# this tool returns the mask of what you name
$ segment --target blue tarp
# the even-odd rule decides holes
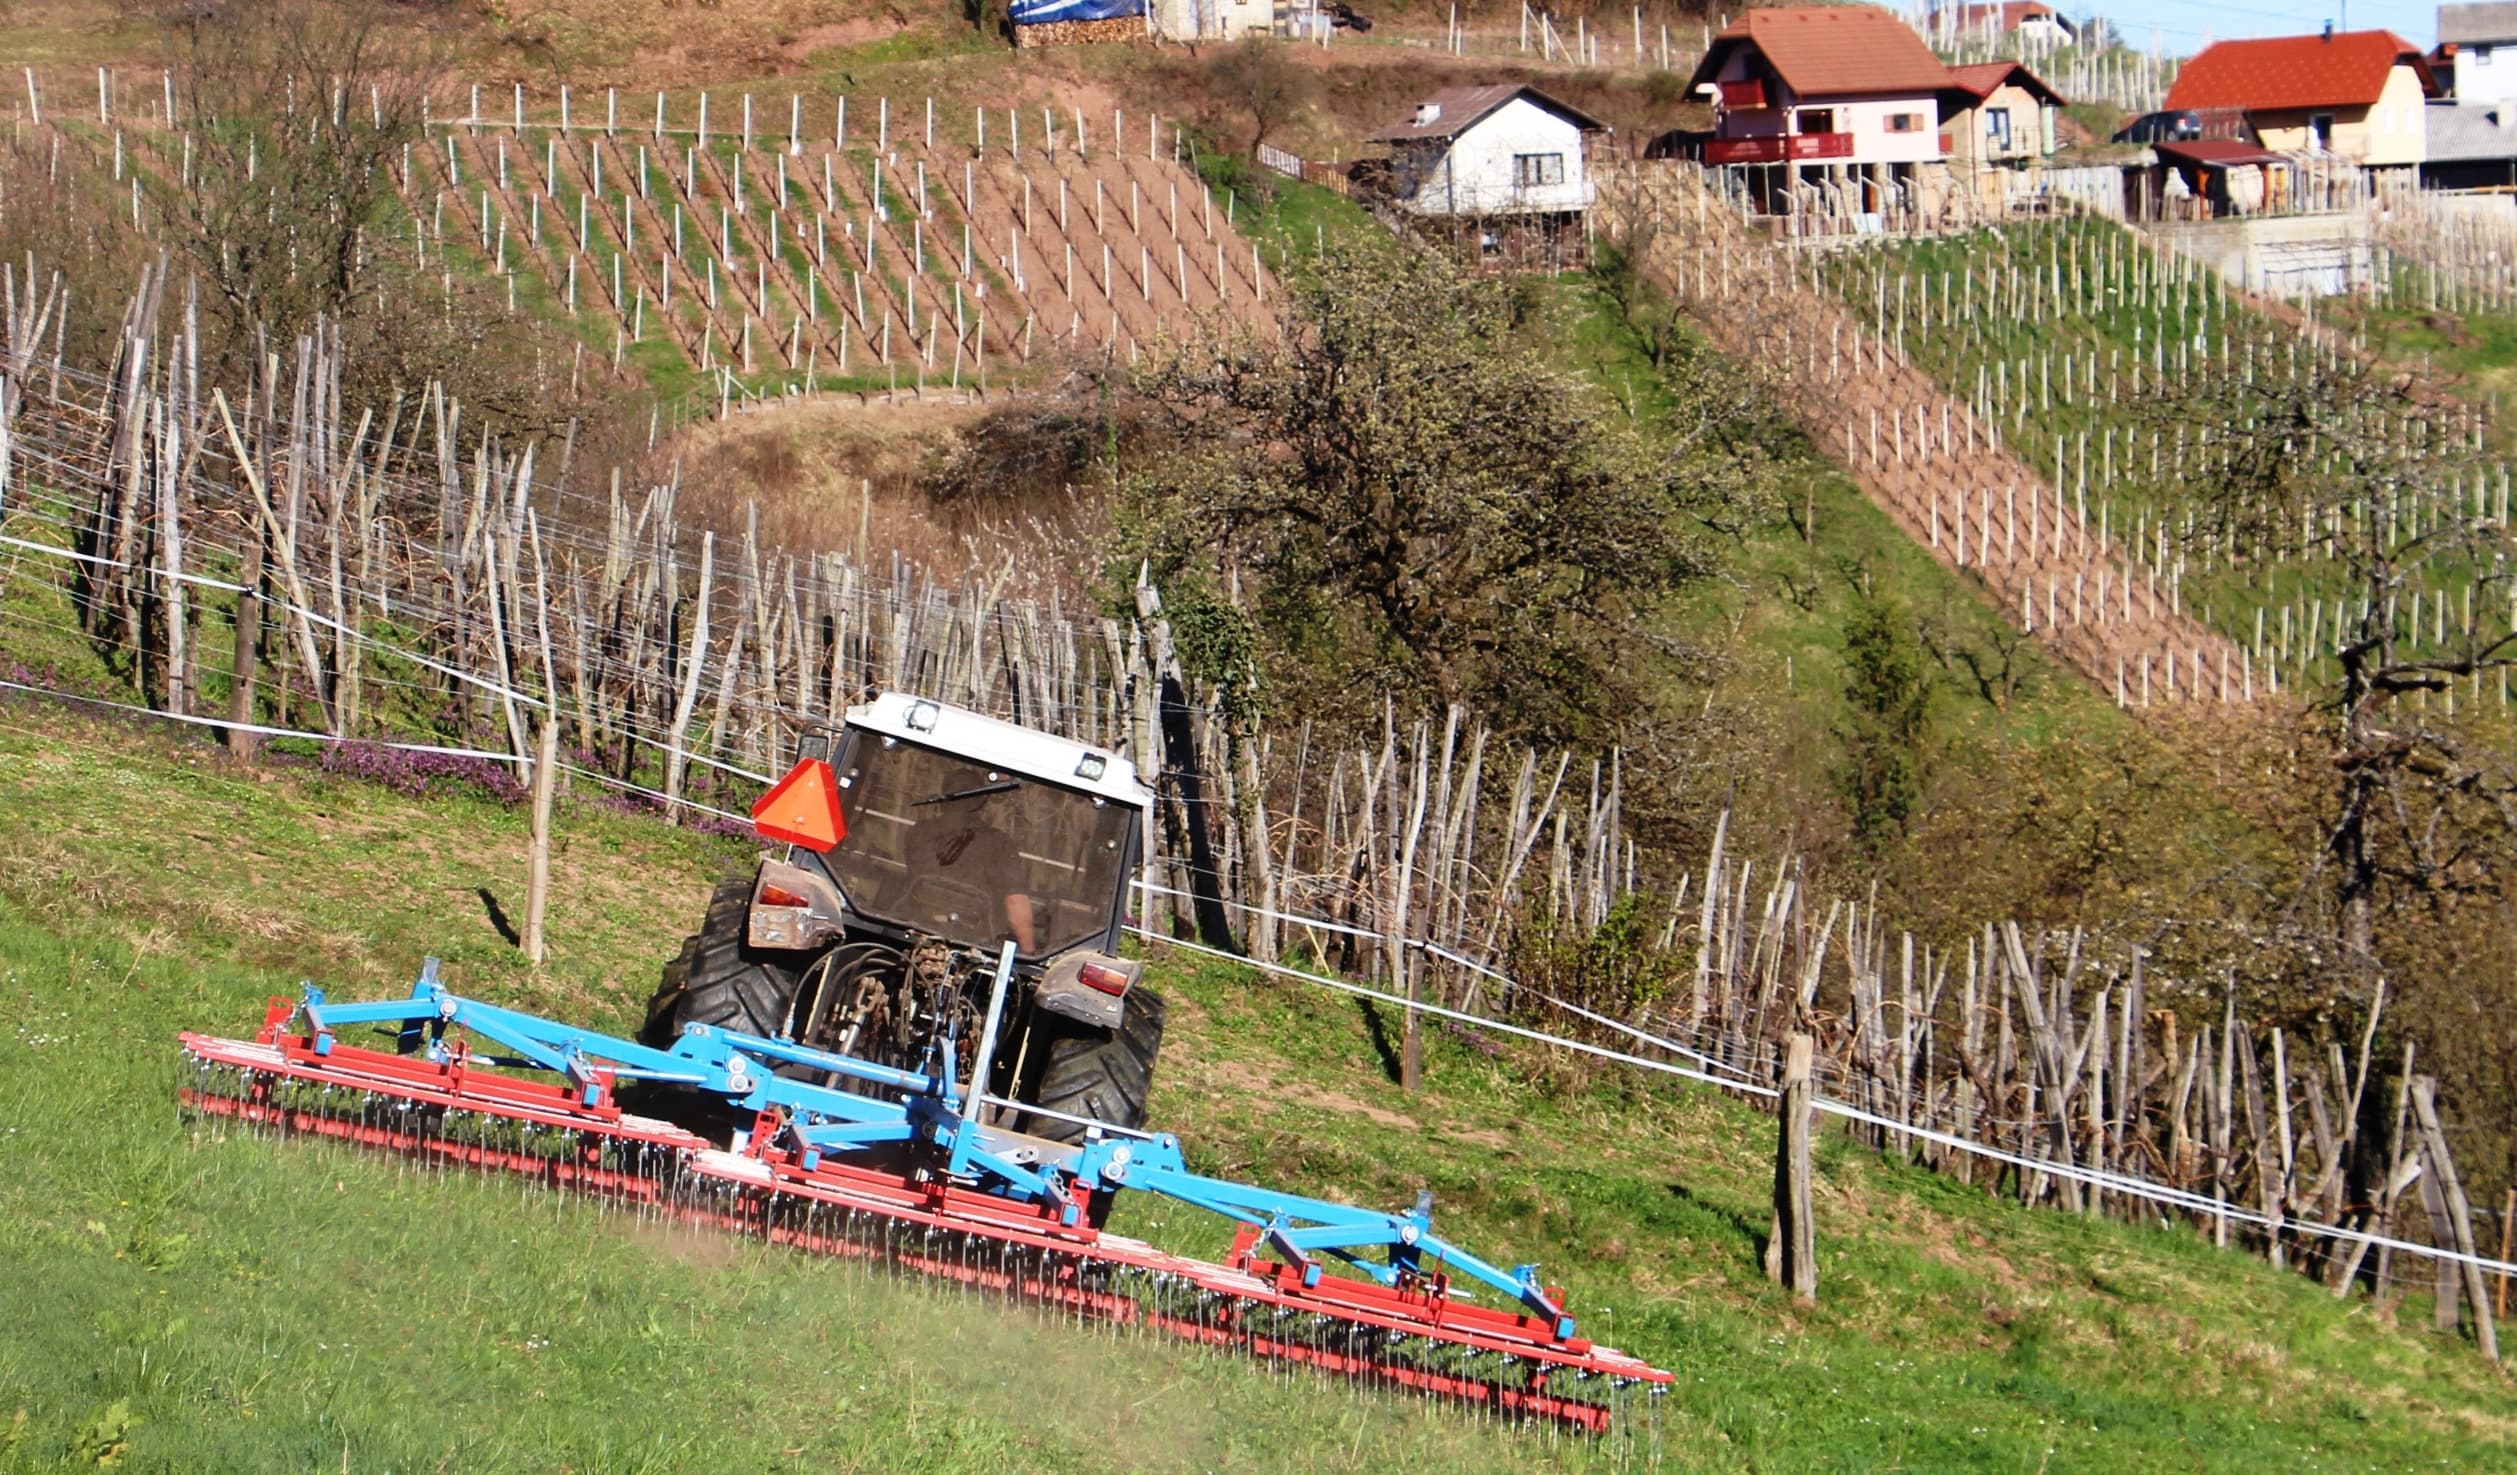
[[[1093,21],[1142,16],[1145,12],[1145,0],[1014,0],[1009,9],[1012,21],[1018,25],[1068,21]]]

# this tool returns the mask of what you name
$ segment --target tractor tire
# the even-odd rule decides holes
[[[1049,1042],[1044,1065],[1032,1098],[1034,1105],[1131,1129],[1143,1126],[1154,1067],[1164,1031],[1165,1005],[1160,995],[1139,985],[1126,994],[1121,1028],[1111,1033],[1061,1020]],[[1082,1143],[1086,1129],[1077,1123],[1044,1116],[1032,1116],[1024,1129],[1028,1134],[1064,1143]]]
[[[723,880],[712,895],[699,931],[687,938],[680,953],[666,964],[637,1039],[652,1048],[669,1049],[688,1023],[701,1023],[727,1030],[770,1037],[783,1032],[802,972],[745,943],[752,881],[739,873]]]

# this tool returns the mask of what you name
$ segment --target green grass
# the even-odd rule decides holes
[[[2517,311],[2455,310],[2427,306],[2432,288],[2427,269],[2398,257],[2390,296],[2383,302],[2351,297],[2319,305],[2319,310],[2361,338],[2376,356],[2407,367],[2418,367],[2461,399],[2494,402],[2517,386]]]
[[[580,804],[563,807],[548,967],[526,967],[490,918],[520,905],[523,816],[482,798],[411,799],[303,769],[249,770],[194,742],[14,701],[0,717],[0,1079],[0,1276],[14,1303],[0,1346],[0,1469],[52,1469],[127,1442],[122,1469],[831,1469],[1475,1469],[1593,1463],[1602,1452],[1494,1431],[1427,1407],[1284,1383],[1189,1350],[1053,1327],[1027,1314],[503,1184],[421,1173],[334,1146],[226,1135],[178,1120],[171,1103],[177,1030],[248,1031],[264,997],[312,977],[346,998],[397,992],[426,953],[468,992],[621,1029],[734,848]],[[1206,1169],[1379,1205],[1431,1188],[1446,1232],[1496,1259],[1540,1261],[1596,1335],[1673,1368],[1662,1454],[1677,1469],[2483,1469],[2512,1459],[2507,1392],[2463,1343],[2413,1331],[2176,1230],[2128,1229],[2012,1207],[1827,1136],[1820,1152],[1821,1305],[1797,1310],[1757,1274],[1771,1124],[1722,1097],[1657,1090],[1433,1033],[1424,1095],[1396,1088],[1354,1003],[1301,985],[1158,957],[1174,1011],[1152,1116]],[[1118,1227],[1194,1253],[1221,1248],[1224,1229],[1184,1210],[1126,1201]]]
[[[1860,596],[1860,581],[1934,629],[1951,648],[1986,649],[2006,625],[1972,578],[1946,567],[1893,523],[1840,469],[1821,458],[1797,431],[1777,424],[1769,433],[1776,455],[1772,511],[1728,550],[1730,579],[1710,584],[1680,611],[1672,634],[1697,643],[1732,638],[1741,661],[1738,679],[1767,687],[1804,722],[1825,730],[1839,717],[1845,630]],[[1558,358],[1618,400],[1649,428],[1662,424],[1672,403],[1639,337],[1596,279],[1571,274],[1556,280],[1549,291],[1560,320]],[[2129,722],[2108,700],[2031,647],[2023,651],[2019,685],[2005,706],[1973,700],[1953,682],[1940,684],[1940,717],[1969,726],[1973,740],[2032,740],[2058,723],[2107,726]]]

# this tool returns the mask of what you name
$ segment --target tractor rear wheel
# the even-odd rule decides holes
[[[637,1039],[652,1048],[669,1049],[687,1023],[702,1023],[725,1030],[771,1037],[784,1031],[801,973],[774,959],[776,955],[749,947],[746,939],[752,882],[739,873],[722,880],[711,897],[700,930],[687,938],[680,953],[667,963]]]
[[[1122,1023],[1117,1031],[1104,1031],[1061,1019],[1055,1020],[1032,1103],[1065,1114],[1128,1128],[1141,1128],[1164,1029],[1165,1005],[1160,995],[1140,986],[1125,995]],[[1023,1129],[1029,1134],[1059,1142],[1083,1142],[1086,1128],[1075,1122],[1035,1114]]]

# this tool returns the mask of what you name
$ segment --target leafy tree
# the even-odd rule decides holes
[[[1462,701],[1516,734],[1553,741],[1606,739],[1682,653],[1654,633],[1662,603],[1718,567],[1712,532],[1733,528],[1757,500],[1756,480],[1717,381],[1701,386],[1672,443],[1648,441],[1627,416],[1536,352],[1525,306],[1508,286],[1387,241],[1335,245],[1293,288],[1295,314],[1281,333],[1222,326],[1152,357],[1135,376],[1163,449],[1124,475],[1119,521],[1131,551],[1166,577],[1193,570],[1248,604],[1281,670],[1309,669],[1308,693],[1378,709],[1383,690],[1416,707]]]
[[[1874,592],[1865,581],[1860,585],[1846,632],[1845,697],[1848,714],[1841,736],[1845,759],[1840,775],[1857,838],[1872,851],[1904,832],[1922,797],[1928,731],[1930,683],[1912,620],[1890,600]]]

